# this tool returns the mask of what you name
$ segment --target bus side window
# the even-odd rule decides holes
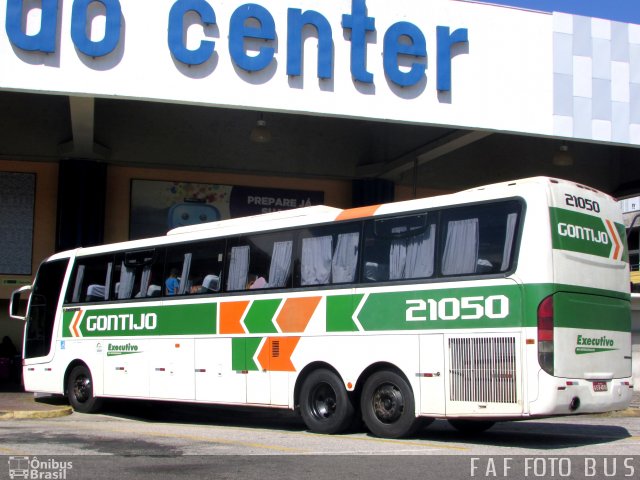
[[[442,223],[443,227],[441,269],[442,275],[495,274],[508,271],[513,263],[513,256],[521,207],[518,201],[507,201],[488,205],[481,205],[469,207],[459,207],[444,211],[442,217]]]
[[[356,281],[359,256],[360,232],[361,222],[347,224],[323,226],[302,231],[300,244],[299,263],[295,267],[300,269],[296,276],[296,286],[309,286],[347,283]]]
[[[367,221],[365,228],[365,237],[363,277],[363,282],[379,282],[391,280],[426,278],[433,276],[434,272],[434,257],[436,238],[436,225],[428,220],[427,214],[422,213],[408,216]]]
[[[158,284],[162,271],[163,249],[154,249],[124,252],[117,255],[115,259],[113,267],[111,296],[113,299],[122,300],[136,298],[145,298],[151,296],[157,296],[159,288]]]
[[[110,278],[113,266],[113,254],[90,257],[83,257],[77,258],[65,301],[68,303],[77,303],[106,301],[110,299],[109,292],[109,288]]]
[[[291,286],[291,275],[293,256],[293,231],[283,233],[261,234],[238,238],[230,242],[227,282],[227,291],[234,291],[273,288],[286,288]]]
[[[225,240],[211,240],[191,244],[189,250],[192,255],[188,272],[183,273],[183,278],[186,274],[186,280],[184,294],[207,294],[216,293],[220,291],[222,283],[222,274],[224,263],[224,258]]]
[[[170,246],[167,252],[167,257],[162,284],[162,295],[168,296],[202,294],[207,294],[219,292],[221,287],[225,244],[225,240],[207,240]]]

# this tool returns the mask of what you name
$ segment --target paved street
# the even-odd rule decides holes
[[[258,477],[267,464],[281,469],[283,463],[306,465],[307,470],[322,465],[321,472],[328,473],[327,465],[350,469],[361,463],[371,478],[381,478],[380,458],[388,458],[384,464],[416,465],[422,478],[433,478],[434,471],[423,467],[435,461],[452,470],[450,478],[468,478],[471,458],[512,457],[521,463],[527,458],[571,457],[583,463],[581,456],[640,460],[640,417],[627,414],[615,416],[587,416],[501,423],[482,435],[465,436],[455,431],[445,421],[437,421],[410,439],[394,440],[376,438],[363,431],[337,436],[318,435],[307,432],[299,418],[291,413],[270,410],[234,409],[187,404],[123,401],[109,403],[105,412],[97,415],[74,414],[57,418],[25,420],[4,420],[0,425],[0,454],[10,456],[36,456],[40,458],[72,458],[76,463],[76,473],[80,467],[101,470],[107,463],[110,473],[115,468],[139,468],[138,477],[153,473],[165,479],[182,470],[171,470],[170,465],[209,465],[213,462],[224,471],[240,463],[246,478]],[[299,478],[299,466],[285,469],[285,478]],[[117,455],[117,461],[107,461],[105,455]],[[481,464],[479,468],[486,470],[492,465]],[[157,459],[174,459],[168,464]],[[238,478],[224,475],[211,478]],[[435,456],[432,461],[423,456]],[[256,463],[255,455],[263,460]]]

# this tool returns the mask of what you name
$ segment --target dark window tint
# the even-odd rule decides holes
[[[236,291],[253,289],[276,288],[285,288],[291,286],[292,257],[293,249],[293,231],[245,236],[230,240],[228,246],[228,272],[226,284],[227,291]]]
[[[168,248],[163,280],[162,284],[163,294],[168,296],[212,293],[220,291],[224,261],[225,240],[214,240],[175,245]]]
[[[441,227],[441,273],[446,276],[480,274],[493,274],[507,271],[511,268],[520,213],[520,203],[515,201],[449,209],[442,212]]]
[[[32,358],[46,356],[50,352],[54,323],[59,300],[61,295],[64,278],[68,264],[68,259],[43,263],[40,267],[37,274],[29,305],[29,313],[27,319],[24,358]]]
[[[357,222],[344,225],[330,225],[306,229],[301,232],[299,260],[299,271],[296,276],[296,286],[307,286],[337,284],[343,284],[357,281],[360,233],[361,224]]]
[[[159,297],[162,292],[163,256],[163,249],[151,249],[145,250],[125,252],[117,254],[114,262],[112,278],[112,298],[119,300],[136,298]]]
[[[67,292],[66,302],[73,303],[106,301],[112,299],[109,286],[114,264],[114,255],[110,254],[91,257],[80,257],[76,259],[74,270]]]
[[[433,276],[434,272],[434,266],[436,238],[436,225],[427,214],[421,214],[367,221],[365,227],[365,240],[363,264],[363,282],[377,282],[395,280],[426,278]]]

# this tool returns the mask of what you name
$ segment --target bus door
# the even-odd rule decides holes
[[[195,353],[196,389],[196,399],[227,403],[271,404],[271,373],[269,369],[269,354],[261,352],[269,352],[276,347],[272,345],[272,339],[268,337],[237,337],[229,338],[205,339],[197,339]]]
[[[191,338],[174,338],[172,339],[157,339],[149,342],[149,396],[155,398],[191,400],[195,400],[195,383],[194,360],[195,340]]]
[[[54,354],[53,343],[55,339],[54,325],[56,320],[62,287],[69,260],[63,259],[43,263],[38,270],[31,294],[26,320],[23,349],[24,366],[23,370],[25,389],[31,391],[60,391],[61,385],[59,380],[62,373],[57,371],[55,365],[51,360]]]
[[[195,390],[196,400],[226,403],[245,403],[247,398],[246,391],[246,384],[247,380],[245,354],[246,338],[205,338],[196,340],[195,347]]]
[[[128,339],[104,340],[102,347],[104,353],[104,394],[108,396],[119,396],[145,398],[149,397],[149,354],[148,349],[153,342],[148,340]]]

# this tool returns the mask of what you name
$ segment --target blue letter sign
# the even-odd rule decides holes
[[[427,54],[425,37],[418,27],[408,22],[398,22],[390,27],[385,34],[384,41],[384,50],[383,59],[384,69],[386,74],[392,82],[404,87],[412,86],[418,83],[422,77],[423,78],[426,67],[425,63],[412,62],[410,70],[406,72],[401,71],[399,67],[398,60],[398,55],[407,55],[419,58],[425,59]],[[403,44],[398,41],[402,36],[410,38],[411,44]]]
[[[28,35],[22,31],[22,26],[23,0],[7,0],[6,25],[6,32],[11,43],[17,47],[27,51],[37,51],[47,53],[54,53],[56,44],[58,9],[59,0],[41,0],[41,23],[39,32],[34,35]]]
[[[366,33],[375,31],[375,18],[371,17],[367,17],[366,0],[352,0],[352,11],[351,15],[345,13],[342,18],[342,28],[351,30],[351,72],[354,79],[361,82],[368,83],[373,83],[373,75],[366,70],[367,51],[366,42]]]
[[[71,36],[76,48],[87,56],[98,57],[107,55],[117,48],[120,36],[122,20],[121,6],[119,0],[75,0],[72,9]],[[99,41],[93,41],[87,37],[87,23],[88,19],[87,12],[89,5],[95,1],[101,3],[105,7],[106,22],[104,38]]]
[[[327,19],[319,13],[314,11],[307,11],[303,13],[300,9],[296,9],[290,8],[288,12],[287,58],[287,75],[296,76],[301,75],[301,71],[303,42],[302,32],[305,25],[313,25],[316,29],[318,33],[318,72],[317,76],[322,79],[328,79],[332,77],[333,63],[332,29]]]
[[[183,25],[183,20],[186,13],[192,11],[199,15],[203,24],[208,25],[216,23],[216,17],[213,8],[204,0],[178,0],[172,7],[170,11],[168,30],[168,45],[171,52],[177,60],[188,65],[198,65],[207,61],[213,53],[215,48],[215,41],[202,40],[198,49],[192,50],[187,49],[184,42],[183,37],[184,30]]]
[[[269,11],[260,5],[252,4],[247,4],[237,8],[232,15],[230,22],[229,48],[232,59],[239,67],[247,71],[252,72],[261,70],[267,67],[273,59],[275,51],[273,47],[261,47],[258,54],[254,56],[247,55],[244,44],[245,38],[258,39],[260,40],[271,41],[275,40],[275,22]],[[261,25],[258,27],[253,27],[246,24],[248,19],[255,19]]]
[[[449,26],[437,26],[437,90],[442,91],[447,91],[451,90],[451,50],[454,45],[458,43],[464,43],[468,42],[468,32],[466,28],[462,28],[455,30],[451,35]]]

